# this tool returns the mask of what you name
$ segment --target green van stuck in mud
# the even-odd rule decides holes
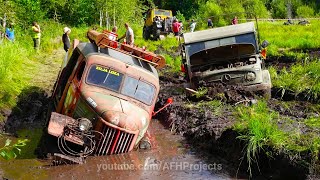
[[[250,91],[259,91],[263,93],[263,95],[270,97],[271,93],[271,81],[269,71],[264,68],[263,52],[264,54],[265,52],[264,48],[268,45],[267,40],[263,42],[260,49],[258,42],[257,33],[253,22],[239,24],[194,32],[183,34],[184,42],[181,54],[182,54],[182,65],[185,72],[191,88],[196,89],[202,86],[214,86],[215,83],[220,83],[228,85],[238,85],[243,86],[244,89]]]

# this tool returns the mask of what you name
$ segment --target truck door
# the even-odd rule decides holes
[[[64,98],[64,94],[65,88],[68,88],[68,80],[72,74],[77,65],[78,60],[80,56],[80,54],[76,48],[73,52],[73,53],[66,66],[62,69],[54,88],[54,91],[52,96],[54,104],[55,109],[56,107],[56,112],[59,112],[61,108],[62,107],[59,107],[61,103],[60,104],[61,99],[63,102]]]
[[[75,75],[74,75],[68,90],[67,93],[63,108],[63,114],[64,114],[71,117],[73,114],[75,110],[75,107],[79,99],[80,95],[80,89],[82,76],[85,68],[86,62],[84,61],[82,61],[75,71]]]

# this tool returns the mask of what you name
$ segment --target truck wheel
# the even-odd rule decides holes
[[[143,38],[146,40],[150,39],[150,34],[147,28],[145,26],[143,29]]]
[[[154,29],[153,36],[155,40],[161,39],[160,38],[160,29],[156,29],[155,31]]]

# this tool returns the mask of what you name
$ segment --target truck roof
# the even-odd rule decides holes
[[[157,71],[153,66],[148,63],[138,59],[138,58],[133,57],[110,48],[100,48],[100,52],[99,53],[98,48],[95,44],[91,43],[80,43],[77,47],[82,53],[85,57],[87,57],[91,55],[89,54],[94,54],[101,53],[102,55],[106,55],[114,58],[124,63],[132,65],[140,68],[145,71],[146,71],[152,74],[156,77],[158,77],[158,75]]]
[[[246,23],[242,23],[240,24],[227,26],[221,27],[205,30],[192,32],[188,33],[184,33],[184,36],[183,34],[185,44],[188,44],[210,40],[217,39],[224,37],[236,36],[237,35],[251,33],[255,32],[255,27],[253,22],[250,22]]]

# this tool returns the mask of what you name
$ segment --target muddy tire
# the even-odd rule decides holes
[[[161,30],[157,29],[154,31],[154,35],[153,35],[155,40],[161,39],[160,38],[160,31]]]
[[[144,27],[143,30],[143,38],[146,40],[150,39],[150,34],[147,27]]]

